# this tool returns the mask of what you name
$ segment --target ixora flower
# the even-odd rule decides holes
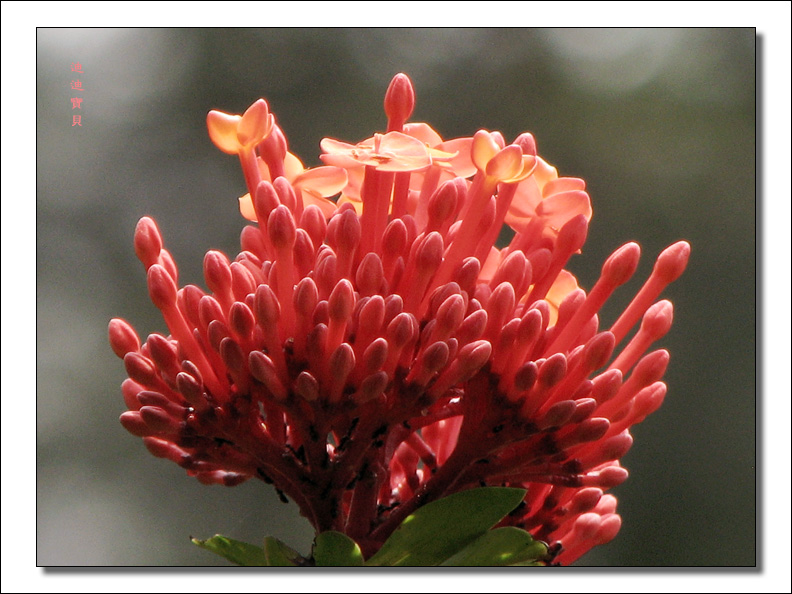
[[[286,140],[264,100],[258,100],[241,116],[212,111],[207,118],[210,137],[221,150],[240,156],[248,193],[240,202],[243,215],[255,222],[241,230],[241,252],[232,260],[213,250],[203,259],[207,291],[191,284],[179,289],[176,266],[153,219],[142,217],[135,231],[134,248],[145,267],[151,300],[161,310],[170,333],[150,335],[143,345],[129,323],[115,318],[108,327],[112,348],[123,360],[129,377],[121,386],[127,408],[120,422],[156,456],[172,460],[203,483],[233,486],[254,477],[275,486],[284,500],[291,498],[317,531],[319,548],[306,560],[268,540],[264,549],[226,539],[199,543],[239,562],[332,562],[337,547],[355,549],[357,561],[371,564],[498,563],[470,548],[475,540],[482,549],[516,533],[533,554],[498,553],[500,561],[567,564],[615,536],[621,525],[614,496],[605,492],[628,478],[619,461],[632,445],[630,429],[659,407],[667,390],[661,379],[670,358],[667,350],[646,351],[671,328],[673,305],[657,296],[685,270],[690,247],[681,241],[662,251],[648,280],[610,328],[601,328],[597,313],[614,290],[634,275],[641,252],[636,242],[619,247],[604,263],[600,278],[587,294],[564,267],[584,243],[592,210],[583,180],[563,177],[537,154],[534,138],[527,132],[508,145],[500,133],[481,130],[469,138],[445,141],[425,123],[408,123],[416,99],[411,82],[401,73],[394,78],[385,97],[387,130],[357,144],[323,139],[322,167],[307,169],[287,149]],[[443,554],[409,546],[418,518],[429,527]],[[462,506],[460,526],[480,526],[462,537],[445,501]],[[499,249],[494,244],[504,223],[515,230],[511,243]],[[506,508],[488,512],[486,502],[506,496]]]

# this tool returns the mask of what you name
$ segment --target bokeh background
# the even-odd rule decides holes
[[[694,248],[688,271],[665,294],[675,305],[675,325],[660,345],[673,354],[666,378],[670,391],[662,408],[634,431],[636,443],[623,461],[632,477],[615,490],[624,524],[616,540],[591,552],[578,564],[604,566],[750,566],[756,563],[757,498],[756,403],[756,35],[750,29],[44,29],[37,30],[36,109],[37,565],[208,565],[225,563],[190,544],[187,536],[208,537],[217,532],[254,543],[271,534],[307,553],[313,532],[294,506],[280,503],[272,488],[254,480],[234,488],[204,487],[173,464],[153,457],[118,424],[124,367],[107,345],[106,324],[114,316],[130,319],[143,337],[166,328],[147,295],[144,271],[134,255],[131,233],[141,215],[155,217],[180,268],[182,283],[200,283],[203,254],[210,248],[236,255],[242,222],[235,205],[244,185],[236,159],[215,149],[205,131],[205,114],[211,108],[240,113],[256,98],[265,96],[289,139],[291,149],[309,165],[316,165],[322,136],[355,142],[386,126],[381,102],[391,76],[408,72],[418,92],[414,121],[428,121],[446,138],[471,134],[480,128],[501,130],[508,140],[527,130],[536,136],[540,154],[563,174],[586,179],[595,212],[585,250],[569,264],[583,286],[590,289],[607,254],[632,239],[643,247],[642,265],[632,282],[616,294],[602,318],[611,323],[649,272],[654,258],[667,244],[686,238]],[[82,109],[72,111],[70,97],[83,97]],[[71,80],[82,80],[84,92],[72,92]],[[83,75],[71,73],[71,62],[82,63]],[[72,114],[82,115],[82,127],[72,127]]]

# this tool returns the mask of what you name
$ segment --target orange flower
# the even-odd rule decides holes
[[[230,114],[215,110],[210,111],[207,116],[207,126],[210,138],[219,149],[230,154],[236,154],[263,141],[270,133],[274,124],[274,118],[269,112],[268,106],[265,100],[259,99],[250,106],[242,116]]]
[[[440,171],[448,171],[445,180],[455,176],[468,177],[476,172],[470,160],[470,145],[472,138],[457,139],[446,142],[429,126],[423,123],[409,123],[404,125],[403,132],[391,131],[384,135],[377,135],[354,145],[328,138],[323,139],[320,144],[324,152],[320,157],[325,162],[347,169],[348,181],[338,204],[351,203],[358,212],[362,212],[361,190],[366,166],[370,166],[378,171],[411,173],[409,189],[416,195],[409,201],[408,212],[413,213],[418,202],[417,193],[423,186],[427,171],[438,168],[432,191],[441,177]]]
[[[327,198],[337,195],[346,187],[348,180],[346,169],[333,166],[323,166],[305,169],[301,161],[293,153],[287,152],[284,161],[284,169],[285,177],[299,196],[304,206],[313,205],[317,206],[326,218],[330,218],[337,208],[335,203]],[[239,198],[239,206],[241,215],[251,221],[257,221],[256,215],[250,193]],[[262,180],[273,181],[266,165],[260,158],[258,162]]]
[[[589,221],[593,215],[589,196],[585,191],[585,183],[583,179],[566,177],[559,178],[556,169],[548,164],[541,157],[536,157],[536,165],[532,176],[519,185],[505,219],[506,223],[519,233],[526,231],[531,221],[540,220],[543,228],[556,234],[567,222],[576,216],[582,215]]]
[[[480,129],[473,137],[471,157],[474,164],[478,170],[483,172],[495,182],[513,183],[523,181],[532,174],[536,161],[536,155],[524,154],[521,146],[514,144],[504,147],[498,143],[499,137]]]
[[[380,171],[389,172],[407,172],[418,171],[432,164],[432,157],[429,150],[423,143],[412,137],[403,133],[394,131],[384,134],[376,134],[371,138],[354,145],[327,138],[321,140],[321,147],[324,152],[321,156],[322,161],[328,164],[346,168],[364,166],[370,166]]]
[[[450,173],[448,175],[466,178],[471,177],[476,170],[471,158],[471,147],[473,140],[471,136],[444,141],[440,135],[428,124],[422,122],[406,123],[403,132],[421,141],[430,149],[430,154],[434,157],[432,162]],[[436,158],[439,156],[444,158]]]
[[[250,106],[242,116],[229,114],[214,109],[207,114],[207,126],[210,138],[218,148],[227,153],[239,154],[249,191],[239,199],[240,212],[247,220],[258,221],[251,196],[260,181],[273,181],[283,175],[291,184],[301,208],[308,205],[318,206],[327,219],[336,211],[336,204],[326,198],[337,195],[347,184],[346,172],[338,167],[321,167],[306,169],[298,158],[286,150],[286,140],[269,111],[266,101],[260,98]]]

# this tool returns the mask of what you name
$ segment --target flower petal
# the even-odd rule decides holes
[[[322,212],[326,219],[328,219],[337,211],[337,204],[334,202],[323,197],[315,195],[310,191],[303,191],[302,196],[304,207],[311,205],[317,206]]]
[[[348,203],[352,204],[357,214],[361,215],[363,211],[363,204],[360,199],[356,199],[352,197],[342,193],[338,201],[338,206]]]
[[[476,171],[476,167],[472,161],[471,150],[473,142],[473,137],[464,137],[446,141],[436,147],[441,150],[448,153],[455,153],[455,155],[448,163],[452,172],[457,176],[465,178],[473,176]]]
[[[240,115],[234,115],[215,110],[211,110],[207,116],[207,127],[210,138],[215,145],[221,150],[229,154],[237,154],[242,147],[237,136],[237,129],[242,119]]]
[[[547,225],[556,229],[560,229],[567,222],[576,216],[581,214],[585,216],[587,220],[591,220],[592,210],[589,196],[586,192],[579,190],[572,190],[555,194],[541,201],[536,210],[537,215],[545,219]]]
[[[357,148],[357,146],[330,138],[323,138],[320,142],[320,146],[324,153],[331,154],[346,154]]]
[[[327,166],[322,166],[309,169],[294,178],[291,182],[295,189],[304,189],[309,191],[318,196],[325,197],[330,197],[342,191],[348,182],[348,177],[345,169],[339,167]]]
[[[255,222],[257,221],[257,219],[255,211],[250,194],[248,193],[243,196],[239,198],[239,207],[241,215],[248,220]]]
[[[372,155],[373,160],[382,161],[377,168],[384,171],[409,171],[419,169],[431,165],[432,160],[425,144],[409,135],[398,132],[390,132],[380,137],[376,153]]]
[[[327,165],[349,169],[357,167],[363,168],[363,166],[367,164],[358,158],[353,157],[349,154],[335,153],[325,153],[320,155],[321,161]]]
[[[269,112],[267,104],[263,99],[259,99],[247,109],[242,117],[237,130],[237,136],[240,143],[245,146],[249,146],[261,142],[270,133],[274,121]]]
[[[494,246],[490,248],[490,249],[484,262],[479,276],[478,281],[484,283],[489,283],[492,279],[497,271],[500,260],[500,251]]]
[[[321,145],[325,153],[320,156],[323,162],[340,167],[348,168],[362,165],[374,167],[381,171],[416,171],[429,166],[432,161],[427,148],[420,140],[396,131],[381,135],[377,135],[372,139],[368,139],[354,146],[331,139],[323,139]]]
[[[579,178],[563,177],[548,181],[542,189],[543,196],[547,197],[557,193],[574,190],[585,190],[585,181]]]
[[[545,299],[550,305],[550,317],[549,326],[555,325],[558,317],[558,308],[565,297],[573,291],[580,288],[575,277],[566,270],[561,270],[556,279],[548,291]]]
[[[443,141],[439,134],[432,128],[428,124],[419,122],[405,124],[403,131],[404,133],[419,140],[429,147],[438,147]]]
[[[520,147],[516,145],[509,145],[497,153],[493,158],[488,161],[485,171],[487,175],[495,178],[501,181],[509,180],[518,176],[523,172],[523,156]]]
[[[284,159],[284,168],[286,179],[293,180],[305,171],[305,167],[298,157],[291,153],[287,152]]]
[[[518,185],[516,192],[507,212],[504,222],[514,229],[520,231],[524,225],[527,225],[530,220],[536,216],[536,209],[542,200],[542,195],[538,184],[534,177],[525,180]]]
[[[479,130],[474,135],[471,148],[471,157],[472,161],[478,170],[485,171],[488,163],[500,150],[500,148],[495,140],[487,130]]]
[[[540,157],[536,157],[536,163],[533,172],[532,179],[536,180],[539,187],[542,191],[546,184],[553,180],[558,179],[558,174],[556,168],[550,165]]]

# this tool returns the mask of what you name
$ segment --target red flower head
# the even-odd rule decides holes
[[[150,335],[143,345],[129,324],[117,318],[110,322],[110,343],[129,373],[121,389],[129,410],[121,415],[122,426],[142,440],[154,455],[172,460],[203,483],[234,485],[255,476],[292,498],[318,531],[339,530],[357,541],[367,555],[375,552],[405,517],[427,502],[479,485],[507,485],[528,489],[523,503],[501,523],[520,527],[550,544],[557,563],[568,563],[615,536],[620,526],[615,497],[604,492],[628,478],[619,461],[633,443],[629,429],[659,407],[667,389],[661,380],[670,356],[664,349],[645,354],[672,324],[672,304],[655,299],[686,267],[690,246],[681,241],[662,252],[649,279],[611,328],[601,328],[597,313],[612,292],[635,272],[641,250],[635,242],[624,245],[606,260],[599,280],[587,294],[564,267],[584,243],[592,210],[583,180],[562,177],[537,154],[533,136],[525,133],[508,145],[499,132],[478,131],[472,138],[443,141],[427,124],[407,124],[416,98],[408,77],[396,75],[385,97],[388,130],[356,145],[324,139],[323,167],[308,171],[287,149],[285,137],[262,99],[241,116],[209,112],[209,136],[222,150],[240,155],[249,192],[242,200],[242,212],[257,223],[242,229],[242,251],[231,261],[220,252],[210,251],[203,260],[207,290],[191,285],[178,288],[176,267],[152,218],[141,218],[135,233],[135,250],[146,268],[151,299],[162,312],[170,333]],[[494,247],[504,222],[516,231],[508,246]],[[640,328],[624,347],[626,336],[640,320]],[[344,190],[336,204],[326,198]]]

